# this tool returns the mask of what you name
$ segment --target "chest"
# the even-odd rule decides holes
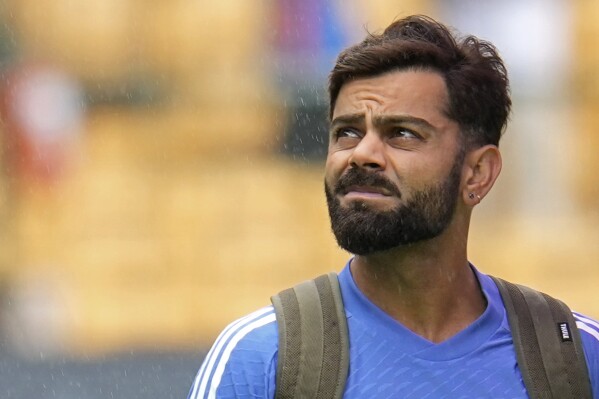
[[[459,348],[429,346],[425,348],[416,348],[408,341],[378,333],[371,326],[358,326],[350,324],[350,362],[349,373],[344,397],[349,399],[354,398],[452,398],[493,398],[520,399],[528,398],[522,380],[509,334],[499,332],[477,346],[461,353]]]

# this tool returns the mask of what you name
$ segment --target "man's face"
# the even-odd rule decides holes
[[[392,71],[376,77],[354,80],[345,84],[340,91],[333,114],[325,177],[325,189],[333,231],[340,246],[354,254],[365,255],[436,237],[443,232],[451,221],[459,193],[464,155],[461,150],[458,124],[446,116],[447,92],[443,77],[434,71]]]

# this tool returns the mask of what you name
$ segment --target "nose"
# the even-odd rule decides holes
[[[385,169],[386,161],[384,150],[385,143],[382,141],[381,137],[373,132],[369,132],[363,136],[363,137],[354,149],[350,157],[349,162],[352,167],[379,170]]]

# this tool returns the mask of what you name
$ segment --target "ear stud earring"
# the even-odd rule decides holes
[[[469,192],[468,197],[471,199],[477,198],[478,202],[480,203],[482,199],[478,194],[470,193]]]

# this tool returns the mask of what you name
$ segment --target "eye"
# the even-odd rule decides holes
[[[335,132],[335,136],[339,139],[344,138],[353,139],[357,139],[361,138],[361,134],[356,130],[352,128],[349,128],[344,127],[337,129]]]
[[[391,138],[410,139],[419,139],[422,137],[410,129],[399,127],[398,128],[394,128],[391,132],[390,136]]]

